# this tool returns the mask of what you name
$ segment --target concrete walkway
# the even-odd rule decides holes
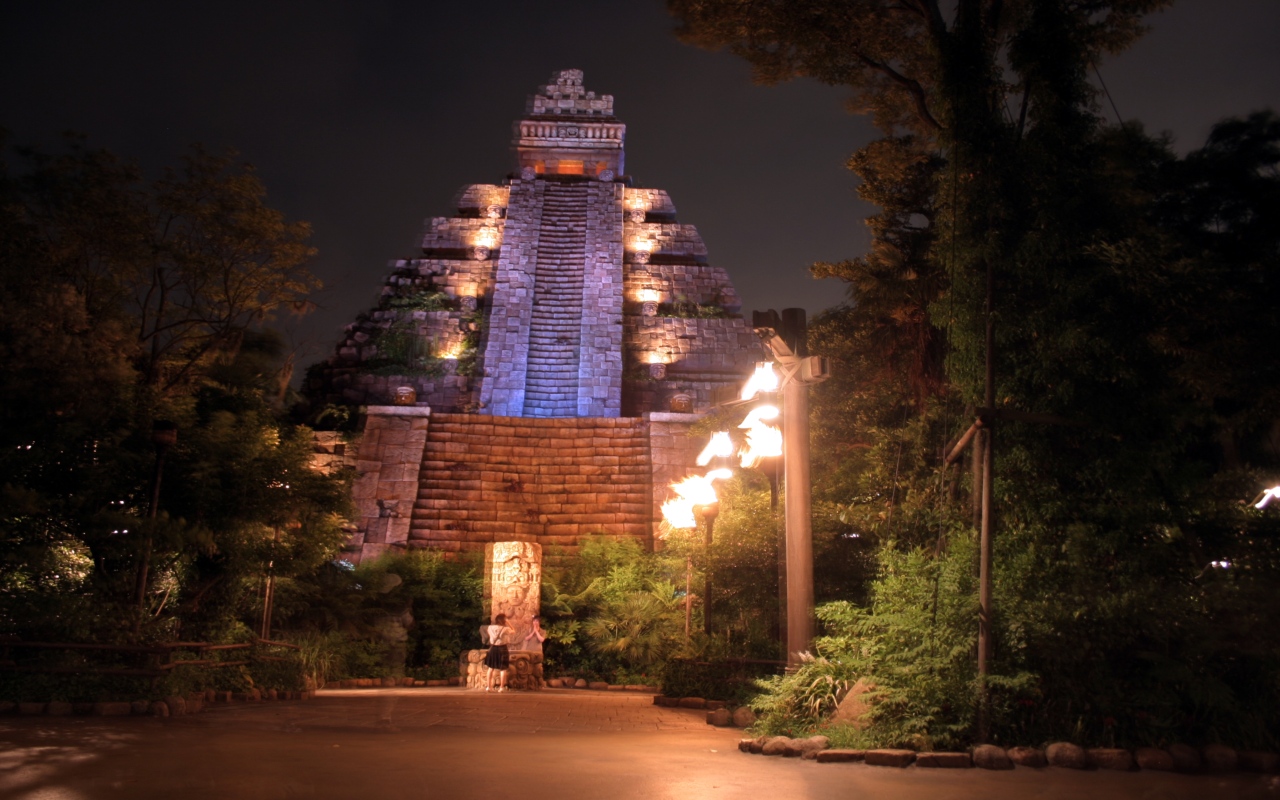
[[[655,707],[647,694],[563,690],[496,694],[445,688],[324,691],[314,700],[212,708],[194,716],[174,718],[7,717],[0,719],[0,799],[79,800],[86,798],[378,798],[493,798],[574,800],[580,798],[874,798],[948,800],[992,798],[1195,800],[1280,797],[1280,779],[1255,775],[1207,776],[1018,769],[1014,771],[895,769],[746,755],[735,749],[740,731],[707,726],[704,712]]]

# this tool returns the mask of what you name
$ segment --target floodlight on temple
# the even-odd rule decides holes
[[[753,399],[757,394],[777,391],[779,384],[778,375],[774,372],[772,362],[763,362],[757,364],[755,371],[743,388],[741,394],[741,399],[745,401]]]

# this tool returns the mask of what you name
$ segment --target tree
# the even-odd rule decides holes
[[[0,472],[4,502],[0,510],[0,625],[8,634],[75,639],[131,637],[143,621],[142,636],[225,636],[237,628],[259,577],[269,569],[284,576],[310,570],[333,555],[343,538],[339,515],[347,507],[342,481],[310,472],[310,433],[283,418],[279,338],[259,326],[281,307],[306,309],[306,292],[317,284],[305,269],[307,228],[265,205],[263,188],[250,169],[195,148],[182,169],[147,185],[135,166],[74,140],[60,156],[19,151],[20,173],[0,172],[0,350],[7,367],[0,375]],[[157,419],[178,424],[179,440],[166,459],[159,508],[150,507],[157,454],[151,433]],[[146,575],[141,608],[135,603],[137,575]]]

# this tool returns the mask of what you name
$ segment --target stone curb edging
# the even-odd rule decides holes
[[[562,677],[544,679],[545,688],[564,688],[585,689],[603,691],[626,691],[650,693],[660,693],[660,688],[655,686],[639,684],[611,684],[601,681],[588,681],[582,678]]]
[[[829,749],[827,737],[819,736],[797,739],[781,736],[738,740],[738,751],[751,754],[797,756],[823,763],[865,763],[871,766],[934,768],[978,768],[992,770],[1011,770],[1018,766],[1036,768],[1051,766],[1077,770],[1158,771],[1221,774],[1235,771],[1268,774],[1280,774],[1280,754],[1260,751],[1239,751],[1223,745],[1209,745],[1200,750],[1184,744],[1171,745],[1168,749],[1145,747],[1132,751],[1119,748],[1082,748],[1071,743],[1059,742],[1051,744],[1043,750],[1027,747],[1013,747],[1008,750],[994,745],[978,745],[970,752],[918,752],[902,749]]]
[[[149,716],[166,717],[198,713],[208,707],[238,703],[251,703],[276,701],[307,700],[315,697],[315,690],[286,691],[254,689],[248,692],[237,692],[209,690],[181,696],[175,695],[158,700],[80,702],[26,702],[0,701],[0,715],[39,716]]]

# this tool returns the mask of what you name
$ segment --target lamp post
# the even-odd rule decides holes
[[[712,632],[712,615],[713,565],[711,548],[713,541],[713,533],[715,520],[718,514],[718,502],[701,506],[702,514],[705,524],[705,546],[704,589],[704,631],[709,637]]]
[[[177,443],[177,427],[173,422],[158,420],[153,424],[152,441],[156,451],[156,459],[151,484],[151,493],[148,514],[149,523],[153,523],[157,516],[164,462],[167,451]],[[145,600],[154,535],[153,524],[149,524],[136,579],[136,593],[137,615],[134,630],[135,635],[139,633],[147,612]]]
[[[783,458],[785,511],[786,635],[787,661],[793,665],[800,663],[800,654],[809,650],[813,636],[813,611],[814,607],[808,409],[808,386],[826,380],[830,375],[826,359],[807,355],[807,321],[804,309],[783,309],[781,316],[775,311],[754,312],[753,328],[762,339],[783,373],[780,383],[783,399]]]

